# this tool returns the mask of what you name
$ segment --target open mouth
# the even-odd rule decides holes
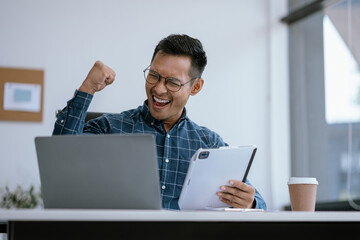
[[[163,107],[170,103],[171,101],[166,99],[162,99],[158,98],[153,95],[152,97],[153,99],[154,105],[158,107]]]

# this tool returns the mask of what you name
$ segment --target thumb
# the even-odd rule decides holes
[[[115,79],[114,77],[106,77],[105,82],[106,85],[109,85],[113,83]]]

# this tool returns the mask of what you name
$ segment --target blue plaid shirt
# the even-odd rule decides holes
[[[150,133],[154,135],[156,140],[162,201],[162,207],[165,209],[179,209],[178,201],[191,158],[198,148],[216,148],[227,145],[218,134],[204,127],[199,126],[189,119],[186,115],[186,109],[184,109],[182,116],[169,132],[166,132],[163,122],[155,119],[151,115],[146,102],[137,108],[117,114],[105,114],[98,118],[85,122],[86,113],[92,99],[93,95],[78,91],[72,99],[68,101],[67,105],[58,116],[53,133],[54,135],[69,134],[111,134],[134,133]],[[255,207],[266,209],[266,203],[256,189],[255,197],[256,203]]]

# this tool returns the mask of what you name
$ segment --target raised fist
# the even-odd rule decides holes
[[[94,65],[90,71],[89,72],[86,78],[79,89],[79,91],[81,91],[89,93],[93,95],[96,92],[100,91],[106,87],[106,86],[112,84],[115,79],[115,77],[116,73],[109,67],[100,61],[96,61]]]

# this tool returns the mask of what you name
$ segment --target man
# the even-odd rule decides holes
[[[200,41],[185,35],[171,35],[159,42],[155,49],[150,65],[144,70],[145,84],[147,99],[142,106],[119,114],[107,114],[84,124],[86,113],[94,94],[112,83],[115,79],[115,72],[110,68],[99,61],[96,62],[78,90],[59,115],[55,125],[53,134],[75,134],[90,133],[94,134],[131,133],[151,133],[155,135],[157,148],[162,200],[162,206],[166,209],[179,209],[178,201],[190,160],[195,151],[200,148],[213,148],[227,145],[218,134],[204,127],[199,126],[190,120],[186,114],[185,106],[190,96],[194,96],[201,91],[204,81],[201,77],[207,62],[206,54]],[[257,190],[250,185],[249,180],[245,183],[236,179],[229,179],[229,185],[220,186],[217,194],[220,200],[233,207],[240,208],[266,208],[265,202]]]

